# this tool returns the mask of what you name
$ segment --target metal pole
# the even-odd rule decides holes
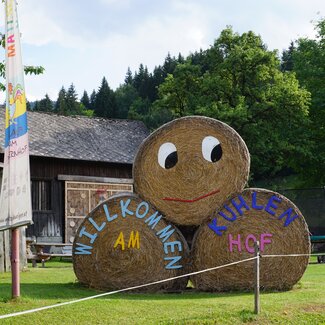
[[[259,314],[260,310],[260,252],[259,241],[256,241],[254,244],[254,250],[256,259],[254,261],[254,270],[255,276],[254,295],[254,312],[255,314]]]
[[[15,298],[20,297],[20,278],[19,257],[19,232],[20,234],[19,228],[14,228],[13,230],[12,228],[11,249],[11,262],[12,282],[12,298]]]

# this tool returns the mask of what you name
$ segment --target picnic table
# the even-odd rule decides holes
[[[317,244],[325,244],[325,235],[311,235],[310,237],[312,245],[313,245],[313,250],[316,248],[314,247],[318,245]],[[317,258],[318,263],[325,263],[325,255],[318,255]],[[316,252],[319,253],[321,252]],[[323,246],[325,245],[321,245]]]
[[[37,266],[37,262],[41,262],[43,267],[45,267],[45,262],[51,259],[51,257],[72,258],[72,243],[56,243],[42,242],[38,242],[31,240],[26,240],[27,259],[32,261],[33,268]],[[51,250],[52,247],[61,247],[61,253],[52,253]]]

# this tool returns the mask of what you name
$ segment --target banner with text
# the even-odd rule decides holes
[[[16,0],[5,0],[6,52],[6,87],[7,95],[6,99],[5,148],[3,173],[0,202],[0,230],[31,224],[32,218],[29,159],[29,152],[25,90],[24,85],[24,74],[21,55],[20,37],[16,4]]]

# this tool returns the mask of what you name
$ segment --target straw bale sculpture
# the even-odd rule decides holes
[[[84,220],[80,226],[73,245],[73,258],[75,274],[81,283],[97,289],[108,290],[122,289],[173,277],[184,273],[188,262],[188,246],[182,234],[172,225],[164,220],[160,214],[152,206],[135,195],[129,193],[114,196],[97,206]],[[176,290],[186,288],[187,278],[180,279],[138,289],[138,291]]]
[[[200,227],[195,235],[192,256],[193,270],[200,270],[241,260],[254,256],[254,241],[260,241],[260,250],[262,257],[260,261],[260,287],[267,290],[279,290],[290,289],[302,276],[308,264],[309,256],[283,257],[267,257],[267,255],[310,254],[310,245],[308,228],[302,214],[294,204],[286,198],[278,193],[266,190],[253,188],[245,190],[240,194],[227,201],[220,210],[215,212],[214,216]],[[206,291],[248,290],[253,289],[254,281],[254,275],[253,260],[244,263],[230,266],[225,269],[220,269],[193,276],[192,281],[198,289]]]
[[[164,125],[151,134],[142,144],[135,159],[133,172],[135,191],[146,200],[152,203],[169,220],[180,225],[199,225],[218,207],[230,196],[243,190],[249,175],[250,158],[248,150],[244,142],[237,132],[227,125],[214,119],[199,116],[181,118]]]
[[[239,134],[226,124],[210,118],[193,116],[178,119],[164,125],[151,134],[141,145],[135,158],[133,169],[135,194],[125,194],[113,197],[102,203],[86,217],[80,226],[73,245],[74,270],[80,282],[99,289],[120,289],[152,282],[183,274],[189,271],[198,271],[252,257],[254,242],[260,241],[262,255],[309,254],[310,248],[308,228],[300,211],[285,197],[277,193],[261,189],[244,189],[249,176],[250,160],[248,149]],[[251,290],[253,283],[253,260],[223,269],[192,276],[192,281],[197,289],[206,291]],[[290,289],[302,276],[308,263],[308,256],[265,258],[261,262],[261,284],[264,289]],[[149,291],[184,289],[188,280],[184,278],[141,289]],[[176,226],[198,228],[189,255],[187,242]]]

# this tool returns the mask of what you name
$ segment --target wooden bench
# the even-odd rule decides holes
[[[37,262],[41,262],[43,267],[45,267],[45,262],[49,260],[52,257],[58,257],[72,258],[72,243],[47,243],[37,242],[30,240],[26,240],[27,259],[32,261],[32,266],[35,267],[37,266]],[[61,247],[61,253],[51,253],[51,247]]]
[[[325,246],[325,245],[323,245],[321,244],[325,244],[325,235],[311,235],[310,237],[312,246],[314,251],[315,251],[315,247],[316,247],[318,243],[321,247],[323,246],[323,250]],[[318,255],[317,258],[318,263],[325,263],[325,255]],[[316,254],[319,253],[323,253],[321,252],[317,251]]]

